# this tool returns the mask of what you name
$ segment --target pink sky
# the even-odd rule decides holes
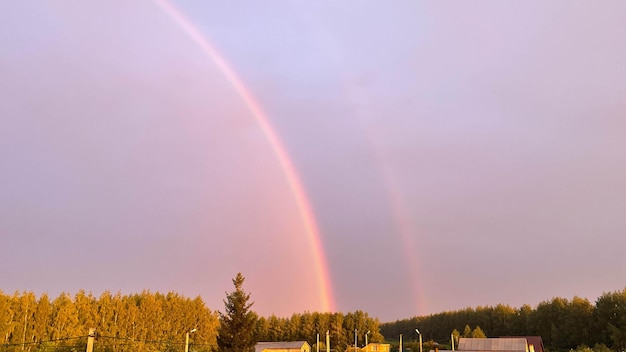
[[[626,176],[626,88],[625,5],[618,1],[580,2],[567,1],[508,3],[485,1],[468,3],[395,1],[389,2],[252,2],[172,1],[202,38],[196,38],[155,2],[111,1],[99,4],[62,1],[0,4],[0,159],[4,166],[0,178],[0,291],[30,290],[56,295],[62,291],[174,291],[189,296],[201,295],[210,308],[219,309],[237,271],[243,273],[259,314],[287,316],[295,312],[325,310],[333,300],[338,311],[362,310],[385,321],[479,305],[534,305],[553,296],[594,298],[606,291],[624,289],[624,271]],[[265,127],[229,74],[201,46],[202,39],[214,47],[240,81],[269,124]],[[301,205],[311,208],[320,236],[311,236]],[[303,185],[299,204],[290,177]],[[292,177],[285,173],[284,160],[294,167]],[[325,263],[329,276],[319,273]]]

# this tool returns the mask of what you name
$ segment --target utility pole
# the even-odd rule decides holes
[[[451,334],[451,345],[452,351],[455,351],[454,338],[454,334]]]
[[[189,350],[189,337],[190,333],[193,333],[197,331],[197,329],[195,328],[186,333],[185,342],[185,352],[188,352]]]
[[[93,348],[95,336],[95,333],[96,329],[94,328],[90,328],[89,330],[87,343],[86,352],[93,352]]]

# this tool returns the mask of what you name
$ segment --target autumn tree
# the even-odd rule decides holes
[[[254,330],[256,322],[256,314],[250,309],[254,302],[249,302],[250,294],[245,292],[242,287],[245,279],[241,273],[238,273],[232,281],[235,288],[234,292],[228,293],[224,301],[225,307],[225,313],[219,312],[220,325],[217,338],[218,347],[221,352],[252,352],[256,343],[254,334]]]
[[[461,337],[460,333],[457,329],[453,329],[451,336],[454,342],[454,344],[458,346],[460,335]]]
[[[463,332],[462,337],[467,338],[471,337],[471,331],[472,331],[470,326],[469,325],[465,325]]]
[[[471,338],[486,338],[486,335],[480,327],[481,326],[477,326],[472,330],[471,334]]]

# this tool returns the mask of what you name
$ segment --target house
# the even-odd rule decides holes
[[[361,349],[361,352],[390,352],[390,344],[376,343],[369,343]]]
[[[290,342],[258,342],[255,346],[255,352],[311,352],[311,346],[305,341],[292,341]]]

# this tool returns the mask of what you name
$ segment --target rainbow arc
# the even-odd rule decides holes
[[[166,0],[153,0],[212,61],[230,83],[247,107],[266,137],[279,163],[290,189],[302,220],[308,242],[311,248],[314,259],[316,274],[322,306],[325,311],[335,311],[335,306],[330,277],[321,241],[321,237],[313,211],[299,175],[284,145],[260,105],[235,71],[201,31],[174,5]]]

